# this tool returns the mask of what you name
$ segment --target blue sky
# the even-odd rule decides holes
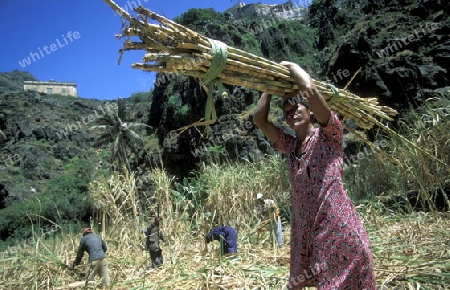
[[[118,63],[118,51],[125,40],[115,38],[115,34],[120,32],[122,23],[121,18],[102,0],[0,0],[0,41],[2,45],[0,57],[0,72],[9,72],[15,70],[27,71],[42,82],[53,78],[55,81],[76,82],[80,97],[104,100],[127,98],[133,93],[149,91],[153,86],[155,74],[131,68],[132,63],[141,61],[144,51],[124,52],[120,66]],[[126,10],[141,4],[145,7],[170,19],[179,16],[190,8],[213,8],[220,13],[239,2],[235,0],[116,0],[115,2]],[[269,0],[267,1],[242,1],[246,4],[254,3],[273,4],[285,3],[286,0]],[[294,3],[301,3],[305,0],[295,0]]]

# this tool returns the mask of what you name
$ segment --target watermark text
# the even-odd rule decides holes
[[[18,62],[21,67],[24,68],[29,65],[46,56],[67,45],[75,40],[80,38],[81,36],[78,31],[73,32],[69,30],[66,35],[62,34],[62,41],[59,37],[54,41],[56,42],[49,45],[44,45],[42,49],[38,46],[38,52],[30,52],[28,57],[23,59],[23,60]]]

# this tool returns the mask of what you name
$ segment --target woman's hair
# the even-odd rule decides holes
[[[282,109],[286,103],[286,102],[290,102],[293,105],[297,104],[301,104],[307,108],[309,109],[310,108],[309,104],[305,99],[300,97],[300,96],[293,97],[287,98],[282,101]]]
[[[290,93],[283,96],[282,107],[283,108],[286,103],[286,102],[290,102],[291,105],[300,104],[301,104],[307,108],[309,108],[309,103],[303,98],[301,93],[299,92],[292,92],[294,93]]]

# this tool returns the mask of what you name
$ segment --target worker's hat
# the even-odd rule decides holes
[[[260,199],[264,196],[263,195],[262,193],[257,193],[257,194],[256,198],[259,199]]]

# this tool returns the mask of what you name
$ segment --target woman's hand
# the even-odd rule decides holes
[[[309,74],[298,65],[292,62],[284,61],[283,60],[280,64],[286,67],[290,70],[292,76],[296,82],[299,87],[299,91],[300,89],[302,91],[311,89],[313,86],[312,80]]]
[[[329,119],[331,115],[331,110],[327,103],[314,84],[312,79],[309,74],[298,65],[292,62],[286,61],[282,61],[280,64],[284,66],[290,70],[291,75],[298,87],[298,92],[302,98],[306,100],[318,123],[324,126],[327,124]]]

